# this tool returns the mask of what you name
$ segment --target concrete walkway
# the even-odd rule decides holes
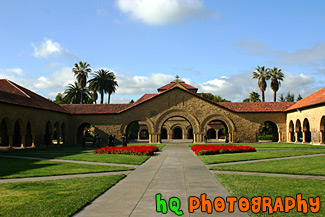
[[[287,157],[273,158],[264,159],[252,160],[243,161],[233,162],[222,163],[214,164],[210,164],[206,165],[207,167],[216,166],[226,165],[241,164],[251,163],[267,161],[280,160],[292,159],[299,158],[310,157],[325,156],[325,152],[324,154],[315,154],[307,155],[291,156]]]
[[[104,163],[98,162],[80,161],[72,160],[54,159],[45,158],[31,157],[22,156],[6,155],[0,155],[0,157],[17,158],[23,159],[36,160],[41,160],[57,162],[72,163],[85,164],[96,165],[113,166],[120,166],[131,167],[135,168],[139,166],[137,165],[122,164],[112,163]]]
[[[303,175],[285,174],[267,173],[249,172],[231,171],[223,171],[211,170],[211,172],[218,174],[226,174],[241,175],[245,175],[260,176],[277,177],[292,178],[307,179],[324,180],[325,180],[325,176],[321,176]]]
[[[105,172],[93,173],[79,174],[63,175],[53,176],[35,177],[22,178],[4,179],[0,179],[0,184],[3,183],[25,182],[38,181],[54,180],[61,179],[80,178],[85,177],[94,177],[103,176],[116,175],[123,174],[128,175],[128,174],[133,171],[120,171],[116,172]]]
[[[237,210],[235,205],[235,213],[224,212],[220,213],[213,212],[212,214],[202,213],[199,209],[192,213],[188,213],[188,197],[193,196],[200,197],[201,194],[206,193],[208,199],[213,201],[215,197],[221,197],[225,199],[230,195],[227,191],[206,167],[190,150],[187,143],[183,144],[168,144],[159,155],[151,157],[147,162],[140,166],[121,181],[80,211],[75,216],[81,217],[85,216],[126,217],[153,217],[160,216],[164,217],[177,215],[169,210],[167,214],[157,213],[156,208],[155,195],[161,193],[163,199],[168,200],[172,197],[178,197],[181,202],[181,209],[185,214],[181,216],[217,216],[224,217],[229,216],[244,217],[248,217],[248,215]]]

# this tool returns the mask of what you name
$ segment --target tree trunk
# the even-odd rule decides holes
[[[263,92],[262,90],[262,102],[265,102],[264,90]]]
[[[103,104],[104,96],[103,90],[100,90],[101,98],[101,99],[100,103]]]
[[[274,102],[276,102],[276,91],[274,91]]]
[[[108,99],[108,104],[110,104],[110,98],[111,94],[109,94]]]
[[[80,104],[83,104],[83,88],[81,88],[81,99]]]

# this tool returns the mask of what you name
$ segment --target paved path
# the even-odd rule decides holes
[[[104,176],[115,175],[124,174],[126,175],[133,171],[120,171],[118,172],[108,172],[92,173],[80,174],[62,175],[55,176],[37,177],[22,178],[4,179],[0,179],[0,184],[3,183],[24,182],[37,181],[55,180],[58,179],[67,179],[74,178],[91,177]]]
[[[203,193],[207,193],[207,198],[212,200],[218,196],[225,198],[230,195],[227,191],[206,167],[190,150],[187,144],[168,144],[158,156],[151,157],[147,162],[140,166],[121,181],[80,211],[75,216],[81,217],[85,216],[126,217],[154,217],[159,216],[164,217],[173,216],[178,216],[169,210],[167,214],[157,213],[156,210],[155,195],[161,192],[163,200],[172,197],[178,197],[181,201],[181,208],[184,212],[184,217],[193,216],[197,217],[202,216],[217,216],[224,217],[229,216],[244,217],[248,217],[248,215],[237,210],[233,213],[224,212],[211,214],[203,213],[197,210],[190,214],[188,212],[188,196],[199,196]]]
[[[54,159],[45,158],[31,157],[22,156],[4,155],[0,155],[0,157],[17,158],[23,159],[38,160],[52,161],[57,162],[71,163],[86,164],[98,165],[113,166],[120,166],[131,167],[135,168],[139,166],[137,165],[122,164],[112,163],[104,163],[98,162],[80,161],[72,160]]]
[[[307,155],[291,156],[287,157],[273,158],[264,159],[252,160],[244,161],[232,162],[222,163],[214,164],[210,164],[206,165],[207,167],[216,166],[226,165],[239,164],[253,163],[258,162],[269,161],[278,160],[293,159],[298,158],[311,157],[324,156],[325,154],[325,153],[323,154],[317,154]]]
[[[308,179],[325,180],[325,176],[321,176],[303,175],[283,174],[267,173],[247,172],[231,171],[223,171],[211,170],[211,172],[218,174],[226,174],[243,175],[261,176],[277,177],[292,178]]]

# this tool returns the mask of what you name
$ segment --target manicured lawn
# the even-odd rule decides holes
[[[98,172],[119,171],[132,170],[134,169],[129,167],[115,166],[89,165],[85,164],[65,163],[59,162],[43,161],[24,159],[12,158],[0,157],[0,179],[14,178],[29,177],[48,176],[63,175],[72,174],[93,173]]]
[[[299,144],[291,143],[215,143],[218,145],[225,145],[230,144],[237,145],[250,146],[255,148],[259,151],[264,150],[290,150],[309,149],[325,149],[325,147],[323,144],[322,146],[318,145]],[[196,144],[190,144],[190,147],[194,145]],[[206,143],[209,144],[214,144],[212,143]]]
[[[308,155],[312,154],[325,153],[325,150],[306,150],[292,151],[286,150],[288,151],[263,151],[259,152],[237,153],[227,154],[207,155],[199,156],[203,163],[208,164],[212,164],[230,162],[245,161],[249,160],[266,159],[272,158],[287,157],[291,156]]]
[[[290,217],[308,216],[317,217],[321,217],[325,216],[325,209],[322,207],[325,202],[325,191],[324,184],[325,186],[325,181],[319,180],[311,180],[288,178],[262,177],[240,175],[216,174],[215,175],[219,180],[233,196],[240,197],[244,196],[250,199],[257,196],[270,196],[272,199],[272,204],[274,204],[274,199],[279,196],[283,198],[286,196],[290,196],[296,198],[297,193],[301,193],[303,199],[320,196],[321,202],[321,207],[320,211],[316,214],[311,213],[309,209],[308,214],[297,213],[295,208],[288,213],[284,213],[278,212],[271,215],[267,213],[261,212],[257,214],[250,212],[249,213],[250,216],[266,216],[283,217],[281,216]],[[210,195],[210,197],[215,197],[219,195]]]
[[[73,214],[85,205],[95,199],[99,195],[115,184],[126,175],[113,175],[115,176],[92,177],[45,181],[30,182],[12,183],[0,184],[0,216],[6,216],[10,217],[15,216],[30,216],[34,217],[38,216],[42,217],[47,216],[70,216]]]
[[[306,175],[325,176],[325,167],[324,169],[325,161],[325,156],[320,156],[316,157],[313,157],[281,160],[277,160],[264,162],[249,163],[243,164],[225,165],[217,166],[210,167],[211,170],[238,171],[253,172],[290,174]]]
[[[37,148],[29,149],[25,149],[9,151],[4,151],[0,152],[0,154],[21,156],[34,157],[56,159],[74,160],[95,162],[112,163],[125,164],[140,165],[146,161],[150,156],[138,156],[120,155],[98,154],[93,154],[92,151],[94,149],[88,149],[84,150],[81,146],[56,146],[54,147]],[[155,145],[161,149],[166,145],[162,144],[138,144],[136,145]]]

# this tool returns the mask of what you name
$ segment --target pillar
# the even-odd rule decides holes
[[[306,143],[306,132],[301,133],[303,134],[303,138],[302,143]]]
[[[8,148],[12,149],[13,147],[13,134],[8,134],[8,141],[9,145],[8,143]]]
[[[299,136],[298,138],[299,135],[299,132],[295,132],[295,143],[298,143],[299,138],[298,140]]]
[[[25,148],[25,135],[20,135],[21,139],[21,148]]]
[[[291,142],[292,138],[291,137],[291,132],[288,133],[287,142]]]
[[[219,140],[219,135],[218,135],[219,133],[219,129],[215,130],[216,132],[216,139]]]
[[[34,148],[35,146],[35,141],[34,143],[35,139],[35,134],[32,134],[32,143],[31,147]]]
[[[229,143],[232,143],[233,141],[233,137],[232,133],[229,133]]]
[[[278,134],[278,141],[279,143],[282,142],[282,132],[279,131]]]

